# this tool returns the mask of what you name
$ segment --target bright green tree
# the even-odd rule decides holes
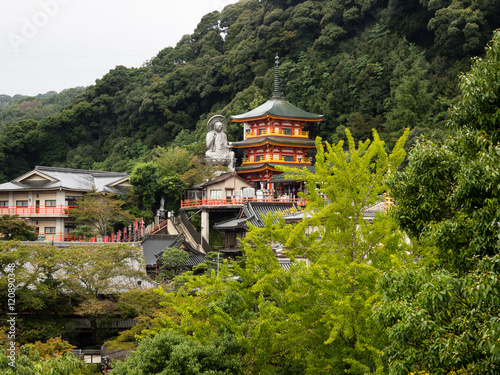
[[[287,226],[282,218],[274,216],[264,217],[264,227],[252,227],[241,244],[245,256],[242,263],[222,264],[219,271],[195,277],[176,293],[164,294],[168,300],[164,305],[173,308],[158,322],[164,327],[173,328],[185,334],[192,334],[199,342],[208,342],[221,335],[237,342],[243,351],[244,371],[249,374],[294,374],[341,373],[364,374],[383,370],[384,365],[380,354],[386,343],[383,328],[371,320],[373,306],[379,297],[375,285],[383,271],[398,266],[408,249],[391,218],[380,211],[369,224],[362,212],[371,205],[384,199],[381,195],[386,189],[385,183],[391,168],[396,168],[404,157],[403,146],[407,131],[389,156],[384,149],[384,144],[374,131],[374,140],[356,144],[348,131],[349,153],[344,150],[343,143],[333,146],[327,144],[324,151],[319,139],[316,172],[289,170],[293,177],[306,181],[308,205],[301,223]],[[289,270],[282,268],[273,250],[277,244],[282,244],[293,261]],[[189,290],[197,291],[190,295]]]
[[[484,58],[475,59],[471,71],[461,77],[462,96],[450,112],[450,124],[458,135],[441,144],[428,141],[420,141],[410,155],[408,167],[403,171],[397,173],[390,185],[395,198],[394,215],[404,230],[429,247],[415,254],[415,258],[425,262],[423,267],[416,268],[410,263],[404,271],[387,273],[380,284],[383,297],[377,312],[378,318],[389,329],[390,345],[386,352],[389,361],[391,374],[405,374],[411,371],[427,371],[432,374],[467,373],[481,374],[498,373],[500,366],[499,323],[498,316],[500,309],[499,225],[500,181],[500,132],[498,127],[500,88],[500,33],[496,32]]]

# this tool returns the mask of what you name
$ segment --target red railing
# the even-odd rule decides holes
[[[82,237],[73,235],[67,232],[62,232],[60,233],[43,233],[45,236],[45,241],[63,242],[66,241],[78,241],[82,240]]]
[[[0,206],[0,215],[6,214],[11,215],[27,216],[40,215],[67,215],[70,210],[76,206],[59,205],[49,206],[39,205],[41,206],[32,205],[30,206]]]
[[[151,234],[151,235],[155,234],[159,232],[163,229],[168,226],[168,220],[165,220],[161,222],[149,231],[146,231],[147,234]]]
[[[208,206],[217,206],[238,205],[242,205],[248,201],[254,202],[277,203],[295,203],[299,205],[306,205],[307,201],[303,199],[299,198],[284,198],[266,197],[264,198],[240,198],[218,199],[187,200],[186,201],[182,200],[181,203],[181,208],[191,207]]]

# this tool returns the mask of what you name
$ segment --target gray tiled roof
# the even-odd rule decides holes
[[[184,242],[184,238],[181,234],[175,235],[163,235],[145,236],[142,242],[142,248],[145,259],[146,266],[147,265],[157,264],[157,259],[161,254],[163,250],[169,247],[173,247],[178,248]]]
[[[266,216],[269,214],[281,213],[282,214],[288,214],[292,211],[297,211],[298,209],[296,205],[292,203],[276,203],[254,202],[248,202],[243,208],[244,212],[246,210],[245,214],[249,222],[254,226],[263,227],[264,225],[261,215]]]
[[[110,186],[124,178],[128,178],[129,174],[124,172],[114,172],[94,171],[52,167],[36,166],[34,170],[7,183],[0,184],[0,190],[21,190],[44,189],[62,189],[82,191],[91,191],[95,188],[99,192],[116,193],[121,191],[115,187]],[[23,180],[23,177],[32,174],[35,172],[56,181],[42,180]]]
[[[205,261],[205,255],[197,254],[189,254],[189,261],[187,265],[188,267],[192,267],[197,265]]]
[[[298,211],[297,205],[293,203],[279,203],[257,202],[246,202],[237,218],[236,218],[214,224],[214,228],[218,230],[225,230],[241,228],[246,229],[248,228],[248,223],[258,227],[264,227],[264,222],[261,215],[265,216],[269,214],[280,213],[284,215],[290,214],[293,211]]]

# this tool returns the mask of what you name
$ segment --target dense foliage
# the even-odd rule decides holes
[[[461,98],[451,110],[450,124],[458,135],[442,143],[427,140],[419,142],[411,154],[407,168],[397,174],[391,184],[396,203],[395,216],[403,229],[420,241],[434,246],[419,254],[426,266],[417,268],[409,266],[404,271],[387,274],[382,281],[383,302],[379,309],[379,319],[387,326],[391,341],[387,351],[391,374],[405,374],[409,371],[423,370],[433,374],[461,373],[496,374],[500,368],[499,324],[500,298],[499,237],[500,161],[498,117],[500,112],[500,33],[496,32],[484,59],[475,59],[470,73],[461,76]]]
[[[400,135],[403,127],[411,127],[410,144],[416,135],[426,133],[438,138],[443,138],[446,110],[457,95],[456,82],[457,72],[468,69],[469,57],[480,53],[495,28],[500,27],[499,0],[399,1],[377,0],[350,1],[330,0],[243,0],[203,17],[191,35],[185,35],[175,47],[167,47],[140,68],[118,66],[74,98],[61,112],[41,118],[30,112],[31,100],[21,101],[0,111],[0,118],[8,122],[0,129],[0,181],[9,180],[33,168],[34,164],[131,172],[136,163],[150,161],[149,153],[155,146],[188,145],[195,154],[202,151],[206,120],[215,113],[226,115],[238,114],[253,108],[271,95],[275,53],[281,56],[282,88],[288,100],[306,110],[325,115],[323,123],[311,126],[311,133],[335,143],[345,137],[344,128],[349,128],[356,141],[371,137],[371,129],[375,128],[388,145]],[[228,131],[229,140],[240,140],[243,132],[238,124],[230,124]],[[27,110],[24,114],[12,114],[22,106]]]
[[[115,317],[120,310],[113,299],[109,300],[102,297],[111,296],[120,292],[137,288],[137,281],[145,277],[142,253],[139,248],[125,244],[107,244],[103,253],[104,246],[90,244],[74,245],[67,248],[58,248],[43,242],[23,243],[15,241],[0,242],[0,313],[5,314],[8,310],[8,279],[15,279],[15,312],[19,314],[16,318],[16,343],[23,344],[49,339],[63,334],[70,339],[74,337],[74,323],[66,317],[71,314],[78,314],[89,319],[95,342],[100,343],[109,334],[101,325],[105,318]],[[4,319],[0,324],[0,332],[4,333],[9,323]],[[3,333],[0,337],[0,344],[4,344],[7,337]]]
[[[159,374],[168,366],[179,365],[179,360],[192,353],[193,373],[209,373],[211,363],[196,356],[199,347],[211,348],[219,366],[237,360],[241,365],[241,374],[300,374],[339,373],[362,374],[383,372],[384,364],[380,354],[387,343],[383,328],[371,320],[373,304],[380,298],[375,287],[382,272],[395,267],[406,258],[407,247],[392,218],[381,213],[369,221],[363,215],[365,206],[375,202],[384,187],[391,166],[396,168],[406,156],[403,147],[407,132],[397,143],[392,153],[388,155],[377,133],[373,133],[374,141],[356,142],[347,131],[349,153],[345,153],[342,141],[323,150],[319,138],[316,175],[304,170],[299,177],[308,183],[309,192],[306,197],[309,201],[304,219],[300,224],[286,225],[282,217],[273,216],[263,217],[264,227],[252,227],[242,242],[241,249],[245,255],[242,262],[224,263],[217,269],[198,276],[182,274],[183,286],[176,292],[159,291],[165,299],[155,319],[148,321],[147,329],[133,338],[142,337],[137,352],[129,356],[124,364],[117,365],[118,374],[138,373]],[[287,270],[281,266],[274,252],[278,243],[285,246],[294,263]],[[177,348],[169,343],[173,335]],[[172,364],[167,361],[175,355],[177,359]],[[304,230],[311,234],[305,238]]]
[[[25,220],[22,219],[15,215],[14,216],[5,214],[0,216],[0,241],[10,241],[14,240],[29,241],[37,239],[37,232],[34,226],[28,225]]]

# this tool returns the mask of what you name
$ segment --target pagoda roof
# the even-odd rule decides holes
[[[266,162],[264,163],[258,163],[243,165],[239,167],[236,167],[236,171],[239,173],[243,172],[244,173],[254,172],[269,169],[269,170],[278,171],[277,167],[279,166],[291,168],[296,168],[301,169],[305,167],[307,168],[311,166],[308,164],[300,164],[284,163],[280,163]]]
[[[235,148],[240,148],[252,146],[256,146],[263,145],[267,143],[277,145],[287,145],[304,147],[311,148],[315,148],[315,141],[307,138],[288,136],[289,137],[281,136],[265,136],[261,137],[254,137],[246,139],[242,141],[232,142],[232,146]]]
[[[243,114],[232,116],[232,120],[235,122],[244,122],[250,120],[255,120],[267,118],[290,119],[305,121],[322,121],[323,115],[314,114],[301,109],[290,103],[280,96],[274,96],[263,104],[252,110]]]
[[[284,172],[282,173],[273,175],[270,181],[268,182],[275,183],[281,183],[286,182],[301,181],[299,177],[299,179],[295,178],[287,178],[292,174],[289,172]],[[306,165],[299,167],[298,167],[294,165],[288,167],[292,168],[297,169],[296,173],[300,173],[304,167],[305,168],[311,173],[314,174],[316,171],[316,167],[312,165]]]

